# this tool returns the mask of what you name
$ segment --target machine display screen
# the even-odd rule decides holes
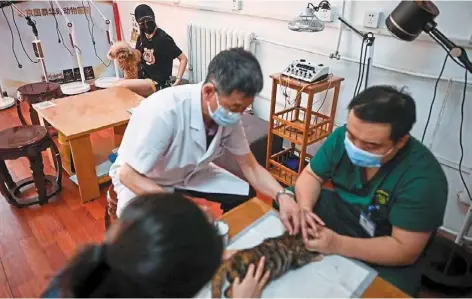
[[[297,66],[295,67],[307,70],[311,70],[312,71],[316,69],[314,67],[302,64],[297,64]]]

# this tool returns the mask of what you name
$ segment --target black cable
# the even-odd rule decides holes
[[[449,57],[449,55],[448,53],[445,57],[442,67],[437,79],[436,80],[433,94],[433,98],[431,102],[427,119],[422,136],[421,141],[423,143],[428,127],[430,120],[434,103],[436,98],[438,85],[439,83],[445,68],[447,61]]]
[[[472,202],[472,197],[469,189],[466,183],[462,173],[462,165],[464,153],[463,143],[462,136],[463,127],[464,113],[465,100],[468,81],[468,71],[465,67],[464,85],[463,92],[463,96],[461,104],[461,112],[460,110],[461,117],[460,121],[459,138],[459,142],[461,153],[459,163],[459,173],[460,177],[468,195],[469,198]]]
[[[90,3],[88,6],[90,10],[90,21],[89,18],[87,15],[86,8],[84,2],[85,1],[82,1],[82,5],[84,9],[84,14],[87,21],[87,22],[89,33],[91,37],[95,55],[101,62],[105,67],[109,67],[111,65],[111,61],[110,59],[107,65],[98,54],[97,52],[95,39],[94,38],[94,29],[95,25],[93,19],[91,15],[91,8]],[[90,22],[92,22],[92,28],[90,28]]]
[[[370,41],[366,40],[367,42],[364,48],[364,54],[362,64],[361,78],[359,86],[357,91],[356,92],[356,96],[360,93],[364,80],[364,71],[366,67],[367,52],[368,50],[369,44],[368,46],[369,42]]]
[[[360,53],[359,67],[357,83],[356,84],[353,97],[355,97],[357,95],[356,92],[358,88],[359,84],[359,82],[361,74],[361,70],[362,58],[364,46],[365,40],[364,38],[362,41]]]
[[[39,63],[39,60],[35,61],[33,61],[27,52],[23,44],[20,32],[16,22],[14,9],[13,8],[11,5],[12,18],[17,31],[20,42],[21,45],[24,52],[28,58],[32,63]]]
[[[10,30],[11,36],[12,43],[11,41],[12,46],[12,50],[15,58],[18,64],[18,67],[21,68],[22,68],[22,66],[18,59],[18,58],[15,51],[14,44],[14,38],[13,31],[10,25],[10,23],[4,11],[4,7],[1,7],[3,15],[4,15],[5,19]]]
[[[61,43],[67,49],[71,56],[74,56],[72,52],[66,45],[64,42],[64,39],[60,30],[59,27],[58,23],[54,9],[54,7],[52,1],[49,1],[51,9],[53,10],[53,16],[55,20],[56,26],[56,30],[58,38],[58,42]]]

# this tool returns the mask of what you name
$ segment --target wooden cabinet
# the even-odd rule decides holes
[[[293,186],[298,176],[308,163],[307,158],[310,159],[311,155],[307,154],[306,150],[308,146],[325,138],[332,132],[341,82],[345,79],[337,76],[331,76],[325,81],[314,83],[308,83],[284,76],[280,74],[271,74],[272,81],[271,104],[270,108],[269,129],[267,148],[266,168],[281,183],[288,186]],[[277,90],[279,86],[287,87],[296,91],[297,95],[293,106],[276,112],[277,94]],[[318,93],[327,93],[321,96],[326,97],[329,89],[334,89],[332,99],[326,98],[324,105],[331,103],[329,116],[313,110],[314,95]],[[284,139],[290,142],[290,147],[281,151],[271,155],[272,151],[272,141],[273,135],[279,136]],[[307,94],[307,101],[305,106],[302,105],[302,94]]]

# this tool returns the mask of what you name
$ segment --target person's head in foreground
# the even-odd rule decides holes
[[[362,167],[374,168],[379,167],[394,157],[405,145],[408,140],[410,131],[416,120],[416,113],[415,102],[411,96],[390,86],[373,86],[363,91],[352,100],[348,106],[349,111],[346,129],[347,129],[345,144],[347,153],[353,163]]]
[[[140,29],[140,33],[153,34],[157,27],[155,20],[155,15],[151,7],[145,4],[139,4],[135,9],[134,14],[136,21],[138,24]]]
[[[202,108],[204,116],[209,117],[219,126],[230,126],[239,122],[241,115],[253,102],[255,97],[263,88],[263,77],[261,68],[259,62],[252,53],[241,48],[234,48],[222,51],[213,58],[210,63],[208,69],[207,76],[202,87]]]
[[[79,253],[68,265],[58,278],[58,283],[61,297],[190,297],[195,296],[211,279],[220,264],[223,253],[223,244],[213,224],[209,222],[204,212],[190,200],[178,194],[156,194],[137,197],[127,206],[122,215],[109,229],[104,244],[89,246]]]

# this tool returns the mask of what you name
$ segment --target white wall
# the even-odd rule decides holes
[[[26,56],[21,46],[16,28],[13,22],[11,7],[5,7],[3,9],[12,27],[14,39],[14,48],[19,61],[24,67],[19,68],[14,56],[11,43],[11,34],[4,16],[0,9],[0,35],[2,39],[0,46],[0,82],[5,90],[12,96],[16,96],[16,91],[19,86],[29,83],[41,81],[42,72],[40,64],[33,64]],[[72,69],[78,67],[74,50],[70,43],[68,32],[64,19],[61,15],[56,15],[60,31],[64,39],[64,43],[72,52],[74,56],[70,55],[66,48],[58,40],[55,19],[51,14],[46,16],[31,16],[36,23],[45,57],[46,66],[48,73],[56,73],[66,69]],[[114,67],[113,62],[107,69],[95,54],[86,19],[84,14],[66,15],[74,25],[76,33],[77,44],[81,51],[82,66],[93,66],[96,79],[102,76],[114,76]],[[109,47],[106,37],[106,31],[107,27],[98,12],[92,7],[91,12],[94,25],[94,35],[98,55],[108,66],[109,62],[106,58],[106,53]],[[32,48],[31,42],[34,38],[31,27],[27,25],[26,20],[22,18],[15,12],[15,20],[26,51],[32,59],[36,61]],[[32,1],[16,4],[21,10],[34,9],[50,9],[49,1]],[[114,23],[112,2],[99,1],[97,5],[101,12]],[[82,1],[59,1],[63,9],[83,6]],[[83,1],[87,7],[87,1]]]
[[[159,26],[169,33],[184,52],[188,52],[187,45],[186,26],[190,21],[215,27],[223,27],[253,32],[260,38],[285,44],[315,52],[331,53],[335,49],[337,29],[332,24],[323,31],[315,34],[291,32],[287,28],[287,21],[301,12],[306,5],[306,1],[244,1],[242,11],[235,12],[231,11],[231,1],[198,1],[186,0],[177,4],[169,2],[146,1],[154,8]],[[464,72],[450,60],[443,75],[444,80],[440,82],[436,102],[425,143],[432,144],[432,150],[443,164],[449,181],[450,193],[445,219],[445,227],[457,231],[460,227],[464,218],[466,207],[456,201],[457,192],[464,189],[457,171],[460,152],[458,142],[460,107],[463,83],[453,81],[448,89],[448,79],[452,78],[457,81],[463,81]],[[294,60],[300,58],[329,65],[335,75],[344,77],[337,110],[336,124],[344,123],[347,115],[346,107],[352,96],[357,77],[358,64],[346,60],[334,61],[325,56],[275,45],[270,43],[257,41],[256,55],[262,66],[265,78],[265,85],[261,95],[254,104],[257,115],[267,120],[269,112],[269,100],[271,85],[270,74],[278,72]],[[428,38],[409,43],[400,41],[385,34],[385,30],[378,30],[375,48],[374,64],[407,71],[421,73],[434,77],[438,75],[446,53]],[[417,122],[412,132],[415,137],[421,138],[433,93],[434,79],[418,77],[374,67],[371,84],[390,84],[398,86],[407,86],[417,102]],[[472,2],[464,1],[436,1],[441,13],[437,20],[440,30],[460,44],[467,44],[472,30],[471,25],[463,26],[469,19],[472,14]],[[386,16],[396,5],[397,1],[351,1],[346,4],[346,19],[357,26],[362,23],[364,12],[369,9],[382,10]],[[472,129],[472,121],[471,88],[468,86],[464,126],[464,146],[465,152],[463,169],[469,173],[472,166],[472,138],[465,132]],[[360,46],[360,39],[349,31],[344,31],[341,47],[342,56],[358,60]],[[133,12],[137,3],[133,1],[121,1],[119,7],[125,39],[129,39],[131,27],[131,18],[129,13]],[[443,117],[437,118],[447,93],[448,99],[444,107]],[[463,173],[467,182],[472,189],[471,180],[467,173]],[[432,133],[438,124],[437,133],[434,138]],[[283,100],[280,96],[278,102],[283,105]],[[322,111],[327,111],[328,107],[323,107]],[[322,93],[318,98],[325,97]],[[292,97],[296,94],[292,90]]]

